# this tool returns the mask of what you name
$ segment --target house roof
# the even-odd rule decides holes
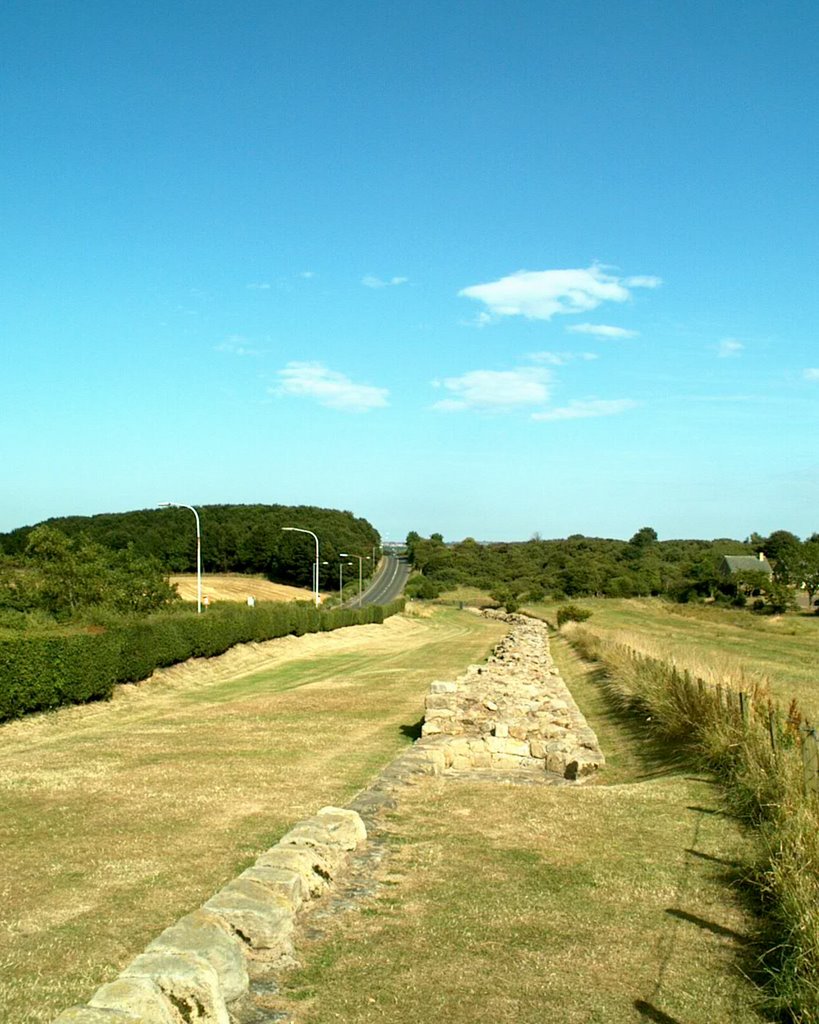
[[[724,558],[724,566],[730,573],[743,572],[761,572],[772,575],[773,569],[765,556],[759,557],[748,555],[727,555],[722,557]]]

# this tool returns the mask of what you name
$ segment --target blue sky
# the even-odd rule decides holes
[[[447,538],[518,539],[576,533],[625,537],[650,524],[662,538],[736,536],[785,528],[804,536],[819,529],[819,364],[817,62],[819,7],[812,3],[574,2],[302,3],[7,0],[0,10],[0,303],[1,530],[57,515],[123,511],[170,499],[191,504],[259,502],[337,506],[369,518],[387,539],[439,530]]]

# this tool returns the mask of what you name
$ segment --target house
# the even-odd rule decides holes
[[[769,577],[773,575],[773,570],[764,553],[760,552],[757,556],[747,555],[724,555],[720,568],[721,575],[727,578],[741,572],[750,572],[763,573]]]

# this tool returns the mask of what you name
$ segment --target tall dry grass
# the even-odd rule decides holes
[[[725,785],[729,807],[753,827],[758,843],[758,857],[747,873],[748,884],[762,911],[759,968],[773,1011],[796,1024],[819,1024],[819,808],[815,794],[806,785],[802,759],[801,715],[794,702],[786,711],[772,701],[766,680],[728,665],[724,673],[712,665],[698,673],[656,650],[649,654],[643,641],[636,650],[623,636],[602,638],[579,625],[566,631],[580,655],[599,664],[604,668],[604,685],[610,698],[622,707],[645,716],[655,734],[687,751],[698,764],[716,771]]]

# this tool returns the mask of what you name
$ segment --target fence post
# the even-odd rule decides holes
[[[772,751],[776,754],[778,749],[777,736],[777,720],[775,712],[773,708],[769,708],[768,723],[768,729]]]
[[[749,725],[750,711],[750,706],[748,697],[744,692],[740,691],[739,694],[739,703],[742,722],[745,729],[747,729]]]
[[[807,793],[819,794],[819,746],[817,742],[817,736],[816,729],[805,722],[804,726],[800,726],[800,731],[803,735],[802,740],[802,753],[805,787]]]

